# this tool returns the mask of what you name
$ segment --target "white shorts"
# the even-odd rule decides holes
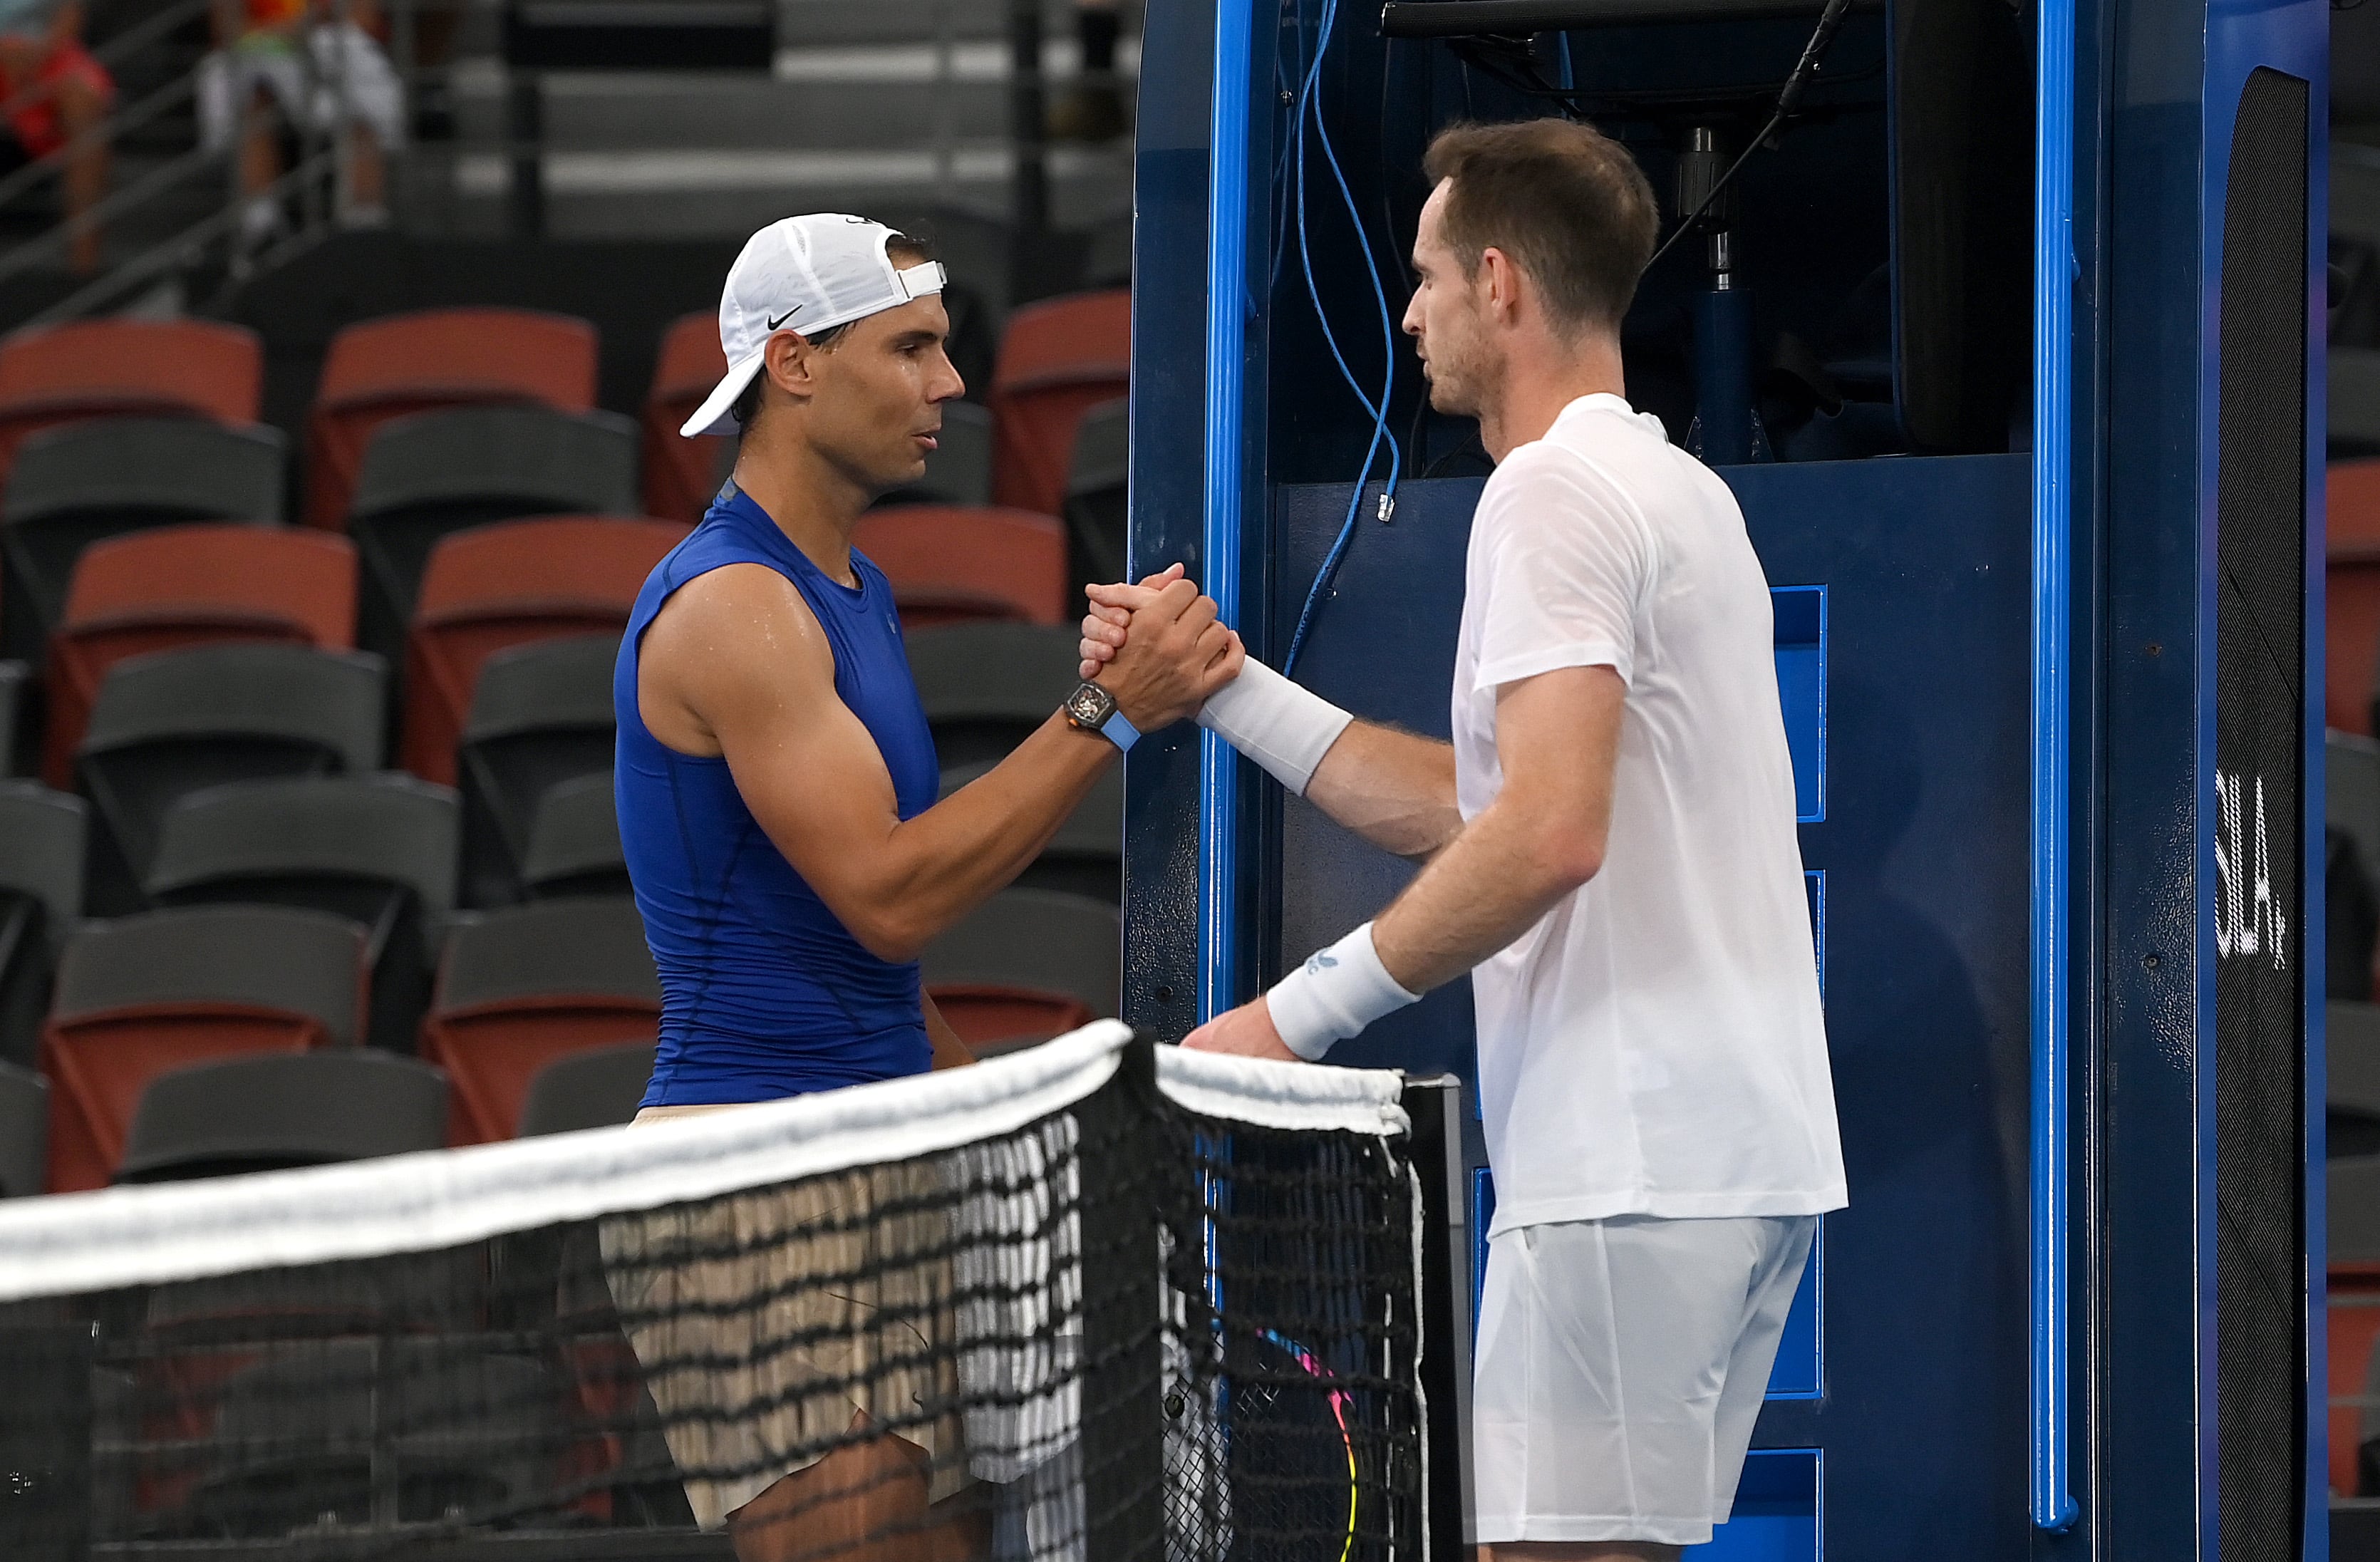
[[[1475,1360],[1474,1445],[1478,1543],[1632,1541],[1683,1545],[1706,1544],[1729,1515],[1755,1423],[1764,1399],[1785,1317],[1812,1247],[1815,1216],[1671,1219],[1630,1216],[1520,1228],[1491,1239]]]

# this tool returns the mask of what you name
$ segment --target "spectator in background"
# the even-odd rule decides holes
[[[68,231],[67,260],[77,275],[95,272],[100,259],[101,229],[89,213],[103,196],[107,177],[108,146],[101,128],[115,96],[113,79],[81,42],[83,13],[79,0],[0,0],[0,98],[7,123],[29,161],[42,159],[64,150],[64,202]]]
[[[377,226],[387,220],[383,151],[402,143],[405,123],[404,89],[385,53],[368,28],[378,19],[373,0],[213,0],[213,24],[218,47],[201,61],[197,82],[203,143],[217,150],[238,142],[238,186],[246,203],[239,224],[242,245],[249,248],[268,238],[281,224],[281,204],[271,189],[284,173],[282,140],[285,128],[342,137],[346,181],[338,218],[345,226]]]

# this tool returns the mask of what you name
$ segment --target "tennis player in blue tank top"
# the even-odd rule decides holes
[[[938,804],[939,770],[886,577],[850,544],[855,527],[876,497],[921,477],[947,402],[965,389],[946,355],[941,270],[915,242],[858,218],[824,214],[788,219],[755,234],[728,276],[720,315],[729,373],[681,432],[741,434],[734,477],[696,530],[657,566],[636,603],[615,669],[617,808],[625,859],[664,992],[658,1057],[640,1120],[908,1075],[973,1060],[919,987],[918,951],[1023,871],[1135,736],[1185,717],[1238,672],[1243,653],[1210,601],[1170,571],[1121,654],[993,770]],[[909,1534],[869,1548],[868,1557],[979,1556],[969,1520],[928,1520],[945,1460],[889,1434],[791,1471],[759,1494],[687,1489],[699,1519],[727,1527],[742,1562],[796,1556],[837,1535]]]

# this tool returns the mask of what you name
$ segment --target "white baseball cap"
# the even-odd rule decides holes
[[[843,213],[810,213],[774,222],[750,236],[727,275],[719,311],[721,344],[730,369],[680,430],[684,437],[735,432],[731,407],[762,367],[768,339],[781,329],[810,335],[941,291],[947,280],[938,261],[896,268],[886,248],[899,234],[880,224]]]

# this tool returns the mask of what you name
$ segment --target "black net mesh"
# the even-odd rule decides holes
[[[1114,1078],[1069,1108],[946,1150],[499,1235],[451,1247],[11,1302],[0,1314],[0,1554],[30,1557],[716,1556],[940,1562],[975,1559],[1418,1558],[1423,1555],[1414,1215],[1402,1139],[1377,1133],[1285,1131],[1189,1115],[1155,1088],[1145,1047]]]

